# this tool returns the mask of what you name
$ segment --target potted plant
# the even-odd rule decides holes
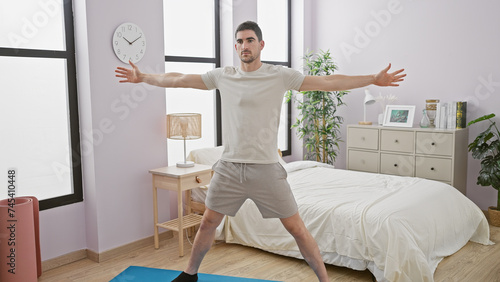
[[[305,159],[312,159],[321,162],[333,164],[338,153],[338,147],[341,140],[340,135],[340,126],[343,121],[343,117],[336,115],[337,107],[344,104],[342,97],[348,93],[347,91],[335,91],[331,92],[323,91],[303,91],[303,100],[295,99],[299,113],[299,117],[291,128],[297,128],[297,134],[299,138],[304,140],[306,152]],[[304,69],[307,75],[321,76],[333,74],[337,67],[333,61],[328,50],[317,53],[310,52],[304,56]],[[292,93],[290,90],[287,95],[288,103],[292,98]]]
[[[499,192],[496,207],[489,207],[488,211],[490,223],[495,226],[500,226],[500,139],[500,133],[496,124],[492,119],[496,114],[490,114],[481,117],[469,122],[467,126],[483,121],[488,120],[490,123],[489,127],[478,135],[473,142],[468,145],[468,149],[472,152],[472,157],[475,159],[481,160],[481,168],[477,180],[477,184],[483,186],[491,186]]]

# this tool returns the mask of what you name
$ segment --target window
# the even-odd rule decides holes
[[[219,0],[210,1],[204,0],[187,0],[183,1],[169,0],[164,0],[165,44],[165,66],[166,72],[196,73],[201,74],[220,66],[220,39]],[[166,89],[166,103],[167,113],[190,112],[202,113],[202,138],[198,140],[191,140],[187,142],[187,151],[199,148],[221,145],[222,141],[220,106],[220,98],[217,91],[211,92],[189,89]],[[263,31],[266,44],[265,52],[262,52],[262,60],[267,63],[291,67],[291,0],[257,0],[258,22]],[[278,144],[284,155],[291,155],[291,103],[283,105],[279,129]],[[173,164],[183,159],[183,142],[176,140],[168,140],[168,164]]]
[[[164,0],[165,60],[165,72],[176,72],[201,74],[220,66],[219,29],[219,1],[195,0]],[[211,92],[193,89],[166,88],[166,113],[202,113],[202,138],[197,140],[189,140],[186,144],[188,152],[197,148],[210,147],[221,145],[220,120],[219,112],[220,100],[216,91]],[[168,140],[168,162],[170,166],[183,159],[183,142],[176,140]]]
[[[266,44],[261,56],[262,61],[267,63],[291,67],[291,0],[257,0],[257,21],[263,32],[263,39]],[[291,103],[286,103],[284,98],[284,102],[281,113],[278,135],[278,146],[281,150],[284,156],[291,154]]]
[[[5,35],[0,37],[0,83],[2,87],[2,102],[0,106],[0,128],[2,135],[0,142],[0,171],[6,175],[8,170],[16,169],[15,188],[15,196],[34,196],[38,198],[41,210],[47,209],[76,202],[83,200],[79,140],[78,114],[72,9],[70,1],[49,1],[27,0],[25,1],[1,1],[0,6],[0,34]],[[1,189],[0,200],[11,196],[6,189]]]

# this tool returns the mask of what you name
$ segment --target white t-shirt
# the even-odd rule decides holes
[[[208,89],[219,89],[221,96],[222,128],[224,151],[222,155],[222,160],[243,163],[274,163],[279,161],[277,139],[281,108],[285,92],[289,90],[298,90],[302,84],[305,76],[294,69],[264,63],[258,70],[251,72],[242,71],[239,67],[232,67],[217,68],[202,75],[203,80]]]

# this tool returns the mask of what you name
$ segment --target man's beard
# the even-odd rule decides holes
[[[250,52],[250,56],[246,56],[240,55],[240,60],[245,63],[251,63],[257,59],[258,57],[258,53],[256,56],[252,56]]]
[[[255,61],[256,58],[252,57],[240,57],[241,61],[245,63],[253,63],[251,62]]]

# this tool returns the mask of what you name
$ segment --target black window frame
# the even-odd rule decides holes
[[[70,132],[69,131],[70,141],[73,193],[56,197],[45,199],[39,201],[39,210],[45,210],[84,201],[83,200],[82,169],[81,164],[80,139],[78,101],[76,78],[76,70],[75,47],[72,0],[64,0],[63,3],[65,42],[66,50],[21,49],[23,48],[0,47],[0,57],[46,58],[66,59],[66,75]]]

